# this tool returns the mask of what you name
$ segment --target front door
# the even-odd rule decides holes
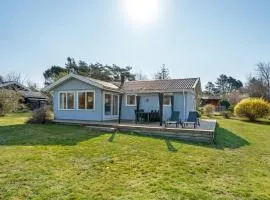
[[[119,95],[111,93],[104,93],[104,119],[116,119],[118,118],[119,110]]]

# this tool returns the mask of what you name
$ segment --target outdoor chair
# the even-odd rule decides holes
[[[180,123],[183,128],[182,120],[181,122],[180,116],[180,112],[178,111],[173,111],[171,114],[171,116],[168,121],[165,121],[165,127],[169,126],[167,125],[175,124],[177,129],[178,126],[179,128]]]
[[[194,127],[195,128],[198,126],[200,126],[199,117],[199,115],[197,111],[190,111],[188,115],[188,116],[187,120],[183,122],[184,127],[187,126],[189,125],[187,124],[192,124]]]

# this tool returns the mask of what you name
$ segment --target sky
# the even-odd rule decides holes
[[[253,72],[258,62],[270,62],[270,1],[257,0],[212,0],[146,0],[141,5],[127,0],[80,0],[76,1],[70,0],[48,0],[44,1],[38,0],[0,0],[0,74],[5,75],[12,72],[21,73],[25,78],[37,83],[43,88],[43,72],[53,65],[65,66],[67,56],[72,57],[76,60],[82,60],[88,63],[116,64],[123,67],[132,66],[133,72],[145,74],[150,80],[164,63],[169,70],[171,78],[177,78],[200,77],[203,85],[209,81],[215,81],[220,74],[226,74],[245,82],[248,75]]]

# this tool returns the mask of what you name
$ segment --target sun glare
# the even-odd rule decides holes
[[[139,25],[143,25],[150,24],[158,20],[160,8],[160,0],[123,0],[124,6],[124,10],[128,18],[128,20],[135,24]]]

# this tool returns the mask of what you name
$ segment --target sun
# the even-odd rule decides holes
[[[160,0],[123,0],[124,12],[125,12],[128,19],[128,20],[134,24],[141,25],[145,25],[153,23],[158,20],[160,9]]]

